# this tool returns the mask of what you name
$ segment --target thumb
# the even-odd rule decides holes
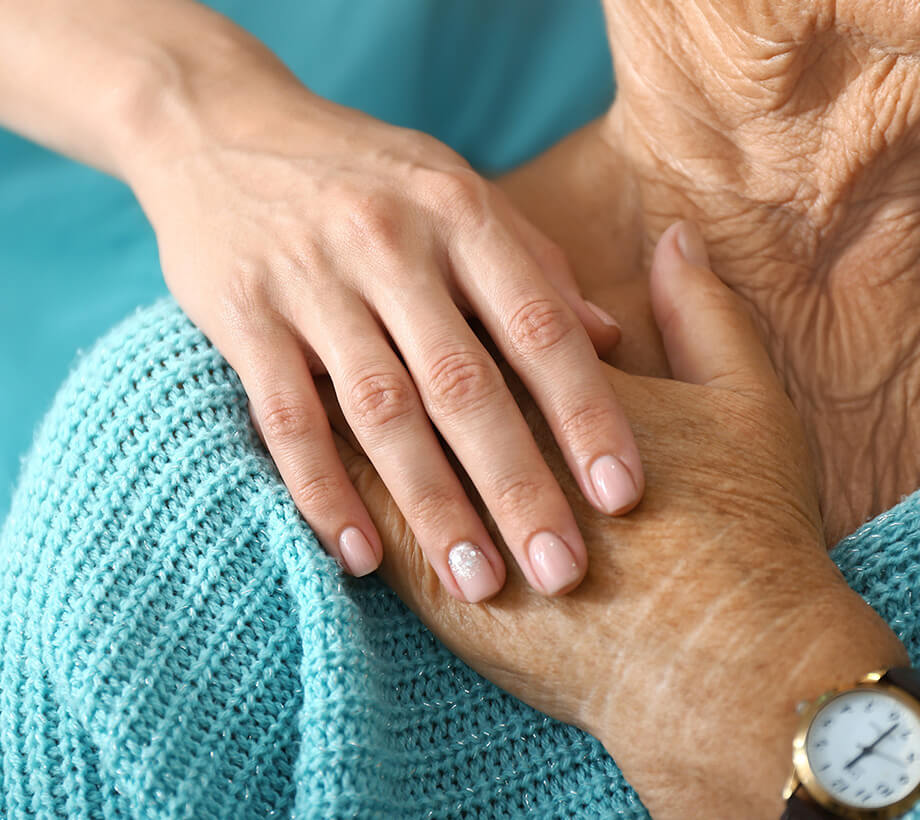
[[[779,384],[770,360],[741,299],[712,272],[703,238],[694,223],[684,221],[670,226],[660,238],[653,257],[650,279],[652,308],[660,331],[673,376],[682,381],[740,392],[755,390],[762,393],[764,389],[779,390]]]

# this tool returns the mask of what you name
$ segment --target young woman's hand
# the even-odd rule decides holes
[[[591,569],[581,587],[561,600],[547,600],[533,593],[513,571],[502,594],[476,609],[459,606],[432,582],[417,545],[369,463],[347,440],[347,426],[330,411],[346,463],[385,540],[384,578],[450,648],[482,674],[535,707],[593,733],[605,744],[656,820],[701,817],[779,818],[781,786],[790,769],[796,703],[876,669],[905,663],[905,651],[889,628],[844,582],[825,550],[810,457],[800,423],[740,302],[710,271],[700,236],[690,226],[682,236],[689,261],[679,252],[678,231],[670,228],[658,244],[651,279],[652,300],[675,381],[630,376],[608,367],[606,372],[634,423],[647,470],[647,490],[641,505],[626,519],[600,517],[579,499],[549,434],[531,402],[522,401],[547,457],[573,503],[590,551]]]
[[[233,89],[189,90],[170,116],[181,124],[133,166],[129,179],[155,228],[166,282],[177,301],[237,371],[249,396],[254,420],[299,508],[326,548],[357,576],[375,570],[381,558],[381,541],[336,452],[313,375],[329,372],[345,417],[411,526],[431,564],[452,595],[471,602],[497,593],[505,578],[504,562],[439,443],[439,432],[471,479],[530,585],[544,594],[564,593],[579,583],[587,568],[586,551],[568,501],[547,466],[492,356],[472,332],[466,317],[479,319],[545,415],[585,498],[606,514],[620,514],[635,506],[645,486],[640,458],[628,423],[596,355],[617,343],[620,330],[610,318],[581,298],[562,252],[519,214],[500,191],[473,171],[460,156],[433,138],[389,125],[314,97],[279,68],[269,82],[255,68]]]

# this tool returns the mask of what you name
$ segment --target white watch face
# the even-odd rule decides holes
[[[845,692],[829,701],[814,717],[808,730],[805,746],[809,764],[816,778],[830,796],[841,803],[860,808],[879,808],[891,805],[908,796],[920,783],[920,717],[909,707],[893,696],[880,689],[865,688]]]

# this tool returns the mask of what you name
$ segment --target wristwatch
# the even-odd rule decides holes
[[[906,667],[870,673],[850,688],[827,692],[805,707],[793,743],[793,771],[782,794],[787,801],[782,820],[825,820],[829,818],[853,818],[857,820],[881,820],[900,816],[920,799],[920,672]]]

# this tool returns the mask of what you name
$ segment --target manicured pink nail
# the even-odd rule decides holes
[[[606,513],[613,514],[632,506],[637,500],[638,490],[630,473],[622,461],[609,454],[596,459],[591,466],[589,471],[591,480],[601,506]]]
[[[597,305],[595,303],[585,300],[585,304],[597,317],[602,323],[610,327],[621,329],[620,324],[612,316]]]
[[[500,584],[490,563],[481,550],[470,542],[461,542],[452,547],[448,555],[448,563],[453,576],[467,601],[471,603],[475,603],[492,596],[499,590]]]
[[[340,535],[339,540],[340,553],[348,571],[354,576],[359,577],[366,575],[377,569],[379,561],[367,538],[358,528],[351,526],[344,529]]]
[[[539,582],[547,594],[553,594],[579,580],[582,574],[570,549],[561,538],[551,532],[541,532],[532,537],[528,549],[532,566]]]

